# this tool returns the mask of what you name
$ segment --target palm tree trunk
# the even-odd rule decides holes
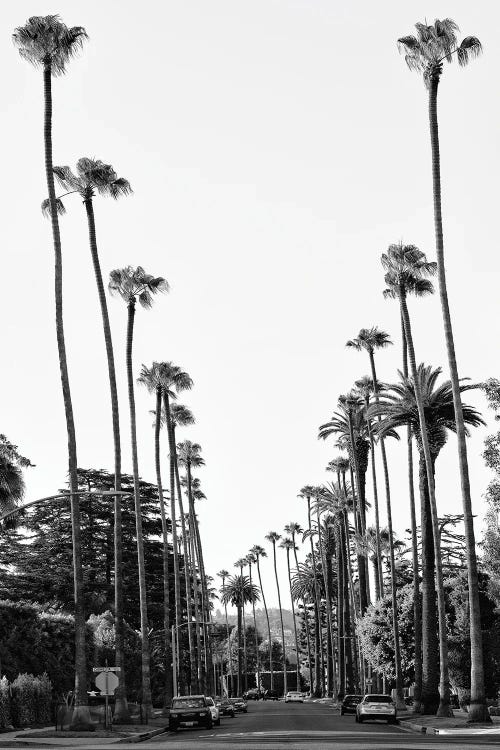
[[[300,691],[300,662],[298,638],[297,631],[294,599],[292,593],[292,585],[290,563],[290,550],[287,546],[286,550],[287,560],[287,566],[292,612],[294,631],[294,637],[296,656],[296,689]]]
[[[162,403],[162,388],[156,388],[155,434],[155,463],[161,519],[163,551],[163,606],[165,641],[165,682],[164,709],[169,708],[173,695],[172,672],[171,668],[172,656],[169,584],[169,553],[167,519],[163,491],[161,471],[160,448],[161,415]],[[178,660],[180,655],[176,648]]]
[[[371,451],[371,461],[374,503],[375,513],[376,543],[376,574],[375,578],[376,582],[377,598],[383,597],[382,561],[380,539],[380,526],[379,515],[378,492],[376,471],[374,441],[370,421],[367,415],[366,419]],[[367,401],[366,408],[368,409],[369,404]]]
[[[281,631],[282,643],[282,652],[283,678],[283,685],[284,693],[286,696],[287,690],[287,677],[286,654],[286,647],[285,643],[283,619],[280,590],[278,575],[277,570],[276,547],[274,540],[272,543],[273,549],[273,558],[275,577],[277,589]]]
[[[230,678],[230,689],[228,689],[228,696],[230,697],[232,694],[233,685],[232,664],[232,660],[230,650],[230,634],[228,620],[227,608],[227,604],[225,601],[224,605],[225,615],[226,632],[227,644],[227,648],[228,670]],[[223,578],[222,585],[224,593],[225,583],[225,578]],[[258,657],[258,646],[257,648],[257,659]],[[254,620],[255,618],[255,609],[254,611]]]
[[[67,431],[68,451],[68,469],[71,508],[75,619],[75,707],[71,725],[76,728],[88,729],[91,723],[88,702],[86,668],[85,638],[86,632],[81,547],[80,510],[78,488],[76,436],[67,362],[64,330],[63,309],[62,253],[53,172],[52,143],[52,72],[50,63],[46,63],[43,70],[44,92],[44,137],[45,169],[50,209],[54,254],[54,277],[56,320],[56,332],[61,382]]]
[[[339,670],[339,680],[337,696],[337,700],[342,700],[346,693],[346,670],[345,647],[344,610],[344,590],[346,583],[344,580],[344,564],[340,530],[337,523],[336,527],[337,591],[337,650]]]
[[[192,593],[191,578],[191,573],[192,569],[189,548],[183,504],[177,455],[175,431],[175,425],[172,421],[173,442],[174,450],[174,464],[177,494],[178,499],[182,533],[184,562],[184,574],[186,598],[186,603],[187,619],[188,623],[187,627],[190,669],[190,682],[193,686],[196,680],[195,663],[193,655],[192,611],[192,604],[191,597]]]
[[[97,245],[94,213],[92,199],[84,202],[87,215],[90,248],[101,312],[107,360],[110,391],[114,452],[114,488],[117,493],[121,492],[121,448],[118,399],[114,355],[107,303],[100,264]],[[120,670],[117,675],[119,679],[119,684],[115,692],[114,722],[121,724],[131,722],[126,695],[126,679],[124,659],[123,583],[122,572],[122,559],[123,555],[121,509],[122,497],[118,494],[114,497],[114,543],[115,615],[115,664]]]
[[[246,628],[246,624],[244,602],[242,604],[242,611],[243,633],[243,692],[246,692],[248,688],[248,677],[247,673],[248,669],[247,662],[247,651]],[[240,575],[243,579],[243,566],[240,566]]]
[[[307,497],[308,519],[308,525],[310,537],[311,556],[314,580],[315,600],[315,678],[314,693],[315,697],[323,697],[324,689],[324,660],[322,644],[321,611],[320,595],[317,577],[316,560],[312,535],[311,511],[310,496]]]
[[[163,390],[163,403],[167,426],[169,449],[170,502],[174,572],[175,612],[176,638],[179,645],[177,652],[177,658],[179,670],[179,680],[180,694],[184,694],[186,682],[183,665],[184,662],[180,647],[180,639],[181,637],[180,628],[182,620],[182,610],[178,548],[175,490],[175,445],[172,424],[168,391],[165,387]]]
[[[152,713],[150,669],[149,632],[147,609],[146,577],[145,566],[144,543],[142,525],[142,512],[140,494],[136,422],[135,400],[132,357],[133,337],[135,310],[135,298],[132,298],[128,304],[128,316],[126,354],[126,360],[130,417],[131,439],[134,486],[134,498],[136,522],[140,610],[141,640],[142,681],[142,697],[141,702],[143,719],[147,720]]]
[[[419,578],[418,542],[413,473],[412,429],[408,425],[407,432],[408,482],[409,490],[412,548],[413,588],[414,630],[414,665],[415,673],[414,704],[413,711],[417,713],[421,712],[422,674],[422,609]],[[408,378],[408,362],[406,337],[403,319],[401,315],[403,358],[403,376]]]
[[[237,635],[238,641],[237,672],[237,695],[240,696],[243,694],[241,689],[242,685],[242,608],[241,604],[237,604],[237,615],[238,631]]]
[[[355,452],[354,434],[352,428],[352,422],[349,416],[350,431],[351,457],[350,465],[351,481],[351,486],[353,498],[353,507],[354,525],[355,531],[361,535],[364,535],[361,513],[361,507],[362,503],[360,493],[359,470],[359,462],[355,456]],[[369,603],[369,585],[366,574],[367,568],[365,564],[366,558],[357,550],[357,555],[359,586],[359,594],[361,613],[364,613]]]
[[[344,613],[344,621],[346,664],[346,679],[349,678],[349,689],[353,689],[354,685],[359,685],[361,677],[362,665],[359,655],[359,650],[355,633],[351,645],[351,624],[350,607],[351,605],[353,618],[356,625],[359,614],[356,608],[356,603],[352,567],[351,560],[349,527],[347,513],[344,511],[344,528],[341,532],[345,536],[344,549],[344,582],[347,576],[349,586],[345,588]],[[349,601],[349,591],[350,593],[350,604]]]
[[[385,448],[385,441],[381,435],[380,444],[384,474],[386,501],[386,508],[388,525],[390,556],[391,592],[394,648],[397,705],[399,709],[405,709],[403,690],[403,683],[400,646],[396,590],[397,590],[395,560],[394,551],[394,539],[392,521],[392,510],[390,485],[387,458]],[[379,403],[377,380],[373,350],[369,350],[369,357],[374,391],[375,403]]]
[[[439,79],[439,73],[431,78],[429,89],[429,116],[432,158],[432,169],[435,231],[439,289],[454,406],[464,519],[467,562],[470,624],[471,658],[471,699],[469,711],[469,721],[475,722],[491,721],[485,698],[483,651],[476,550],[467,454],[466,438],[452,325],[448,299],[445,268],[441,202],[441,186],[439,140],[437,109],[437,98]]]
[[[257,628],[255,608],[255,600],[252,595],[252,606],[254,629],[255,648],[256,658],[257,684],[257,689],[260,690],[260,673],[259,652],[258,633]],[[252,577],[252,564],[249,560],[249,578],[250,588],[253,592],[252,586],[253,584]],[[293,610],[293,600],[292,602],[292,612]]]
[[[309,619],[305,599],[303,599],[304,625],[305,627],[307,652],[309,672],[309,691],[312,696],[313,690],[313,678],[312,655],[310,635]],[[298,561],[297,550],[295,544],[295,533],[292,533],[292,537],[296,570],[299,568]]]
[[[440,539],[434,483],[432,458],[428,439],[424,408],[417,371],[410,321],[404,292],[400,290],[399,298],[403,317],[407,342],[409,359],[418,411],[422,446],[425,459],[432,524],[436,570],[436,584],[437,594],[441,676],[440,681],[440,704],[438,709],[437,716],[454,716],[450,704],[450,693],[446,620],[444,590],[440,544]]]
[[[321,528],[319,508],[317,506],[318,543],[321,561],[325,591],[325,606],[327,626],[327,677],[328,693],[331,697],[335,692],[334,681],[334,671],[335,660],[332,615],[331,578],[329,564],[326,558],[321,532]]]
[[[188,492],[189,518],[189,534],[191,546],[191,553],[193,580],[194,600],[196,627],[196,652],[197,674],[197,691],[204,689],[204,678],[202,666],[202,656],[200,632],[201,622],[199,607],[200,601],[198,586],[198,576],[196,566],[195,533],[194,505],[192,493],[192,486],[191,467],[188,462],[186,469]]]
[[[208,589],[207,578],[205,570],[202,544],[198,521],[194,509],[194,502],[193,504],[193,512],[195,528],[195,540],[200,568],[201,585],[203,620],[202,624],[204,637],[203,636],[204,655],[205,673],[207,681],[207,689],[209,689],[212,677],[212,673],[211,664],[212,660],[208,624],[211,620],[211,614],[208,593]],[[246,643],[246,636],[244,636],[245,640]]]
[[[265,597],[263,589],[260,568],[259,556],[257,556],[257,567],[259,582],[265,613],[267,624],[268,635],[269,643],[269,655],[270,677],[270,689],[273,690],[274,688],[274,673],[273,669],[272,648],[272,642],[270,624],[268,611]]]

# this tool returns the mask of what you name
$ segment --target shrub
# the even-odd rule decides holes
[[[6,729],[12,726],[11,706],[10,687],[7,677],[3,677],[0,681],[0,729]]]

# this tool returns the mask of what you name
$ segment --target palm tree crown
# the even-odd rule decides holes
[[[260,595],[258,587],[250,583],[249,578],[243,575],[231,576],[227,579],[227,582],[221,595],[221,602],[224,604],[230,604],[239,608],[243,608],[244,604],[259,601]]]
[[[132,266],[128,266],[122,269],[116,269],[110,272],[109,291],[114,295],[118,294],[128,304],[135,303],[136,297],[143,308],[148,309],[152,307],[153,296],[159,292],[168,292],[169,288],[168,282],[163,277],[155,277],[145,272],[144,268],[138,266],[135,270]]]
[[[277,532],[271,531],[265,536],[265,539],[274,545],[281,537]]]
[[[188,440],[185,440],[177,445],[179,463],[184,466],[197,467],[205,465],[204,459],[201,456],[201,446]],[[193,480],[192,485],[193,490],[196,487],[195,480]]]
[[[465,37],[459,45],[457,38],[458,26],[452,19],[447,18],[442,20],[435,19],[434,24],[429,25],[422,23],[415,24],[417,35],[409,35],[398,39],[398,49],[405,54],[405,60],[410,70],[422,72],[426,86],[434,74],[441,75],[443,61],[451,63],[456,52],[459,65],[464,67],[472,59],[478,57],[483,50],[480,41],[474,36]]]
[[[437,270],[437,263],[427,261],[425,254],[413,245],[405,245],[401,242],[389,246],[387,253],[382,253],[381,262],[386,273],[384,279],[387,286],[383,293],[385,298],[396,298],[410,294],[418,297],[433,293],[434,289],[431,281],[426,277],[435,275]]]
[[[364,349],[372,353],[375,349],[384,348],[392,344],[389,336],[386,332],[382,331],[375,326],[369,329],[365,328],[360,329],[357,337],[346,342],[346,346],[360,351]]]
[[[88,35],[83,27],[67,27],[60,19],[59,15],[48,15],[43,17],[36,16],[30,17],[24,26],[16,28],[13,35],[13,42],[19,49],[20,56],[36,67],[45,66],[50,66],[53,75],[60,75],[64,73],[68,61],[74,57],[81,48]]]
[[[437,456],[447,439],[447,431],[456,432],[452,389],[449,380],[436,387],[436,382],[442,371],[440,367],[435,369],[422,363],[418,365],[417,373],[423,402],[430,449],[433,455]],[[379,404],[375,404],[370,407],[370,414],[383,417],[383,421],[375,425],[375,429],[383,434],[409,424],[418,441],[420,441],[420,424],[413,380],[404,377],[400,371],[401,382],[389,386],[388,392],[380,399]],[[477,410],[463,403],[463,414],[465,423],[472,426],[478,426],[485,423]],[[463,384],[459,387],[462,392],[479,387],[471,384]]]

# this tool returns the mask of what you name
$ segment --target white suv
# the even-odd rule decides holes
[[[298,702],[303,703],[304,701],[303,693],[298,691],[288,691],[285,697],[285,703],[290,702]]]
[[[220,726],[220,712],[219,708],[215,703],[213,697],[206,697],[206,702],[209,709],[211,713],[212,717],[213,724],[216,726]]]
[[[356,707],[356,722],[361,723],[368,719],[381,719],[385,720],[389,723],[395,724],[397,721],[397,713],[396,706],[391,696],[383,694],[366,694],[363,699]]]

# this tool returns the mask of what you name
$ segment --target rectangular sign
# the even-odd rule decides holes
[[[118,672],[122,671],[120,667],[116,667],[110,666],[112,667],[95,667],[93,668],[93,672]]]

